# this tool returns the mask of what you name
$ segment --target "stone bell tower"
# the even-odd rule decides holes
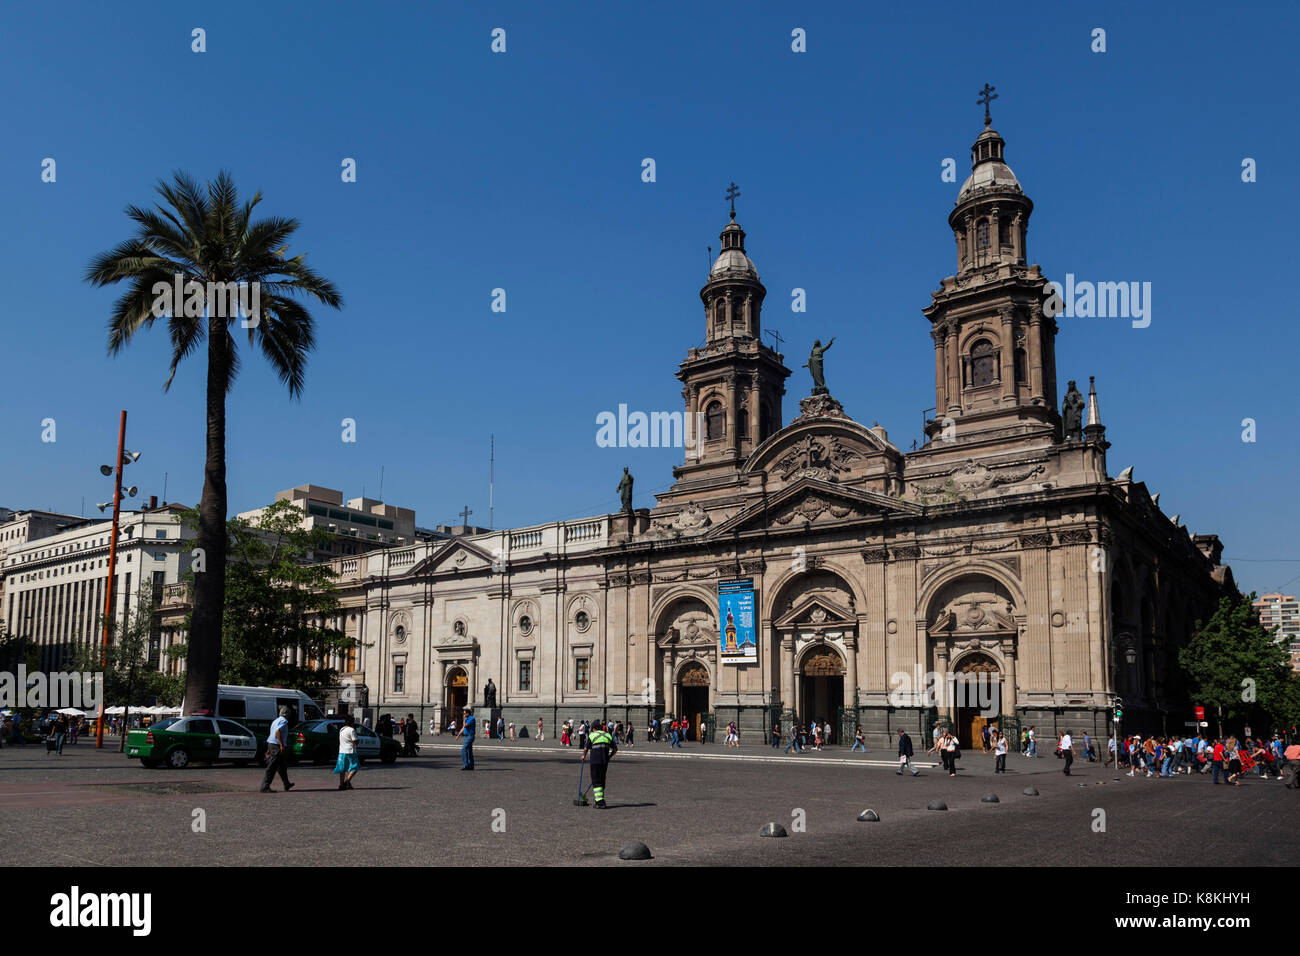
[[[988,106],[995,95],[987,84],[980,101],[985,107],[985,127],[971,147],[972,169],[948,218],[957,252],[957,273],[944,279],[924,313],[931,323],[935,352],[935,410],[925,425],[927,437],[961,444],[972,440],[1041,438],[1055,435],[1060,423],[1056,410],[1055,351],[1056,321],[1042,309],[1044,279],[1037,265],[1027,265],[1027,230],[1033,205],[1004,159],[1005,141],[992,126]]]
[[[761,442],[781,428],[784,381],[790,374],[781,355],[761,342],[761,313],[766,291],[745,248],[745,232],[736,221],[734,201],[739,192],[733,183],[726,194],[731,203],[731,218],[720,234],[721,250],[699,295],[703,303],[706,335],[704,347],[690,349],[676,375],[682,383],[687,417],[691,422],[699,422],[702,432],[697,449],[687,449],[685,464],[676,470],[679,477],[702,477],[722,471],[735,471]]]

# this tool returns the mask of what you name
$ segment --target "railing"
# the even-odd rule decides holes
[[[408,566],[414,563],[416,559],[415,549],[407,549],[405,550],[392,553],[390,560],[392,568],[400,568]]]
[[[537,531],[527,531],[516,534],[512,534],[510,538],[510,544],[511,550],[523,550],[540,547],[543,542],[543,532],[539,530]]]
[[[599,540],[602,536],[604,522],[600,519],[579,524],[566,526],[566,542],[578,542]]]

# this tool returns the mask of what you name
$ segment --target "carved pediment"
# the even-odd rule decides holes
[[[867,471],[872,462],[884,457],[901,460],[901,452],[871,430],[849,419],[829,421],[823,417],[808,420],[798,420],[763,442],[746,463],[745,470],[748,474],[766,472],[769,485],[795,482],[807,478],[833,483],[847,482]]]
[[[433,573],[468,572],[476,572],[493,569],[493,556],[478,545],[462,540],[450,540],[432,554],[412,567],[407,574],[414,575]]]
[[[737,531],[763,528],[765,519],[772,528],[797,527],[806,522],[812,523],[827,522],[901,512],[915,514],[921,510],[917,505],[877,493],[856,488],[847,488],[812,478],[805,478],[788,486],[769,499],[766,505],[757,501],[730,519],[715,526],[708,532],[708,536],[725,536]]]
[[[669,538],[673,539],[701,534],[711,525],[712,521],[705,509],[695,502],[688,502],[674,515],[654,519],[645,537],[654,538]]]
[[[930,475],[924,480],[919,480],[910,484],[909,489],[913,494],[931,495],[948,493],[961,495],[979,493],[998,487],[1019,483],[1044,474],[1045,466],[1040,463],[1020,467],[990,468],[981,462],[967,460],[966,462],[946,472]]]
[[[964,600],[947,605],[938,613],[934,622],[929,629],[931,633],[990,633],[1015,633],[1016,625],[1009,606],[1001,602],[977,600]]]
[[[857,625],[857,620],[851,609],[822,596],[809,596],[797,603],[775,622],[775,626],[779,628],[793,627],[802,630],[840,629]]]

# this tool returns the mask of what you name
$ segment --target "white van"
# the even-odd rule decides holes
[[[325,715],[317,704],[303,692],[285,688],[230,685],[218,685],[216,717],[234,719],[257,734],[259,747],[264,746],[272,722],[278,714],[279,707],[284,706],[289,708],[288,720],[290,728],[303,721],[323,719]],[[181,713],[188,713],[183,704]]]

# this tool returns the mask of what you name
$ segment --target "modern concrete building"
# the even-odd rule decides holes
[[[350,499],[344,504],[341,491],[309,484],[278,492],[276,501],[288,501],[303,511],[302,528],[322,528],[337,536],[336,540],[326,545],[320,556],[323,561],[338,555],[352,555],[387,546],[411,543],[416,537],[415,514],[413,510],[386,504],[379,500],[361,497]],[[256,522],[267,509],[263,507],[238,514],[237,517]]]
[[[8,633],[29,636],[40,648],[42,669],[58,670],[76,646],[100,642],[106,601],[109,550],[112,521],[77,519],[77,524],[51,534],[8,546],[4,567],[6,583],[3,612]],[[159,504],[153,498],[149,507],[120,513],[116,564],[115,619],[123,623],[139,601],[142,586],[155,609],[160,604],[165,586],[177,582],[189,567],[190,554],[183,543],[195,533],[182,525],[182,506]],[[150,659],[161,667],[160,629],[155,626],[150,646]]]
[[[5,620],[5,606],[7,554],[9,549],[55,534],[70,527],[84,523],[86,519],[82,517],[36,509],[18,510],[0,507],[0,621]]]
[[[1276,593],[1260,595],[1253,603],[1262,625],[1277,632],[1277,640],[1286,644],[1289,650],[1293,669],[1300,671],[1300,605],[1295,596]]]

